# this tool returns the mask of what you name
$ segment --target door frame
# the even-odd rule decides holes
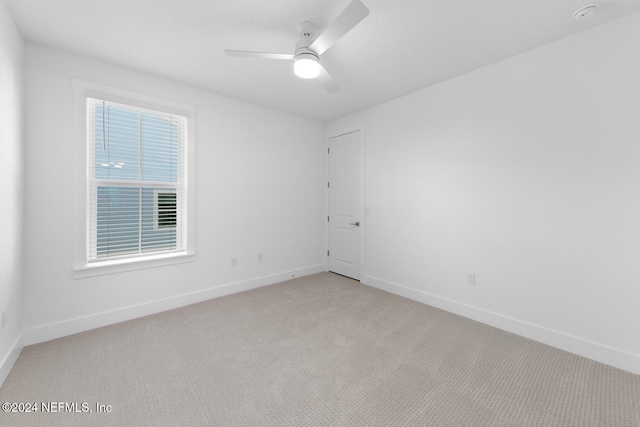
[[[359,132],[359,136],[360,186],[359,202],[360,202],[359,252],[360,272],[358,281],[362,281],[365,276],[366,258],[365,247],[367,223],[366,212],[366,136],[366,129],[365,122],[326,132],[326,139],[326,181],[328,184],[330,179],[331,157],[329,154],[330,140],[332,138],[351,133]],[[329,227],[329,222],[325,220],[325,271],[329,271],[329,258],[327,254],[331,247]],[[325,188],[325,197],[326,203],[325,218],[328,218],[330,213],[330,189],[328,185]]]

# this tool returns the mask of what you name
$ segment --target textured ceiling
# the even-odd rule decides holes
[[[595,14],[581,21],[573,20],[572,13],[589,1],[582,0],[362,0],[371,14],[321,56],[321,61],[342,89],[329,95],[317,81],[296,78],[290,61],[235,58],[224,55],[223,49],[247,50],[292,53],[298,37],[298,23],[305,20],[315,22],[318,34],[349,4],[350,0],[4,0],[27,41],[96,58],[165,77],[241,100],[321,121],[328,121],[474,70],[640,9],[639,0],[601,0],[599,9]]]

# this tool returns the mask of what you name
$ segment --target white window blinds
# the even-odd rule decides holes
[[[186,144],[187,118],[182,116],[144,109],[93,98],[87,98],[87,156],[88,190],[87,223],[88,261],[135,257],[166,252],[181,252],[186,250],[187,237]]]

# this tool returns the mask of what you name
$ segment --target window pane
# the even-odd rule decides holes
[[[142,122],[141,126],[142,132],[142,151],[143,155],[142,168],[142,181],[167,182],[178,182],[178,139],[179,133],[178,120],[171,118],[147,113],[143,113],[141,118]]]
[[[95,103],[95,177],[102,180],[139,180],[140,148],[139,149],[140,133],[139,112],[101,103]]]
[[[139,188],[115,187],[100,186],[97,190],[97,213],[96,236],[97,243],[96,252],[98,257],[102,257],[139,253],[140,193]]]
[[[175,190],[144,188],[142,191],[143,196],[142,203],[142,241],[141,246],[143,252],[161,251],[176,249],[175,206]],[[159,202],[164,196],[173,196],[173,208],[174,226],[170,227],[166,225],[161,226],[160,219],[162,215],[171,215],[170,208],[161,206]]]

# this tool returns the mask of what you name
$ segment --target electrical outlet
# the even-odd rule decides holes
[[[0,329],[4,329],[6,325],[6,310],[4,311],[2,311],[1,318],[1,325]]]
[[[238,262],[237,257],[232,257],[231,260],[231,265],[232,267],[236,267]]]
[[[263,260],[263,253],[262,255],[261,253],[257,255],[257,258],[259,262],[262,262]]]
[[[476,283],[476,281],[475,274],[470,273],[468,274],[467,275],[467,284],[470,285],[475,285]]]

